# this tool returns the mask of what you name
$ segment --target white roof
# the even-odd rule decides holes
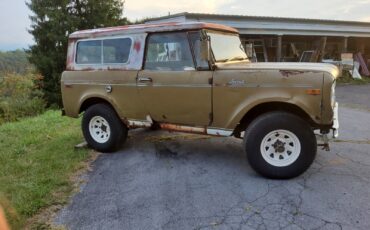
[[[314,19],[292,18],[269,17],[251,16],[231,15],[209,14],[188,13],[184,13],[176,14],[163,17],[155,18],[148,20],[147,23],[170,22],[193,22],[197,21],[221,24],[239,29],[240,34],[277,35],[293,35],[316,36],[326,36],[349,37],[370,37],[370,22],[346,21]]]

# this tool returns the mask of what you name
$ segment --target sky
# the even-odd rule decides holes
[[[131,20],[140,19],[147,17],[154,17],[183,12],[202,13],[229,14],[259,16],[292,17],[297,18],[330,19],[339,20],[370,21],[370,0],[266,0],[170,0],[125,0],[124,15]],[[0,50],[13,50],[19,48],[26,48],[33,43],[32,36],[26,31],[30,26],[29,16],[31,13],[25,4],[25,0],[0,0],[0,40]]]

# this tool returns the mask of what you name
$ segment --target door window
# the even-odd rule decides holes
[[[208,61],[201,58],[201,36],[200,32],[193,32],[189,33],[190,40],[192,45],[196,63],[197,67],[197,69],[204,70],[209,70],[209,65]]]
[[[176,71],[195,70],[194,64],[188,40],[186,33],[165,33],[161,34],[155,34],[150,36],[148,40],[146,51],[145,69],[148,70]]]

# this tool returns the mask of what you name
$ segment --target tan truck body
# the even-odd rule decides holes
[[[190,70],[180,71],[155,71],[142,69],[147,35],[166,31],[180,31],[211,30],[236,33],[234,29],[218,25],[202,23],[193,23],[179,24],[172,23],[159,25],[123,27],[78,32],[71,35],[68,53],[67,70],[63,73],[61,84],[65,114],[71,117],[77,117],[91,104],[104,101],[112,106],[127,126],[131,128],[150,126],[153,121],[160,123],[164,128],[207,133],[207,129],[216,130],[215,134],[228,136],[236,133],[238,127],[253,109],[265,109],[269,104],[271,108],[282,106],[288,108],[306,119],[316,128],[329,129],[333,124],[334,106],[331,97],[331,88],[339,73],[338,69],[334,66],[325,64],[291,63],[252,63],[248,61],[235,61],[224,63],[215,63],[214,68],[207,71]],[[76,43],[81,40],[111,37],[114,36],[130,37],[133,41],[128,64],[117,66],[95,65],[78,65],[75,61]],[[146,83],[137,82],[140,76],[149,77],[153,81]]]
[[[210,135],[243,137],[248,160],[253,168],[263,176],[282,179],[295,177],[304,172],[312,163],[316,155],[318,145],[314,131],[318,130],[324,141],[323,146],[329,150],[328,135],[332,129],[335,137],[338,133],[338,108],[335,98],[336,79],[340,74],[338,68],[330,64],[298,63],[251,63],[243,50],[237,30],[221,25],[196,22],[192,23],[170,23],[128,26],[79,31],[70,35],[67,62],[67,68],[61,78],[61,88],[65,115],[76,118],[83,112],[82,129],[85,138],[89,145],[98,151],[109,152],[117,150],[127,137],[128,129],[148,127]]]

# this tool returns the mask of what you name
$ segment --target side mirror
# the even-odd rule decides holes
[[[201,42],[201,53],[200,55],[202,60],[209,62],[211,59],[211,55],[210,40],[208,39],[203,39],[199,42]]]

